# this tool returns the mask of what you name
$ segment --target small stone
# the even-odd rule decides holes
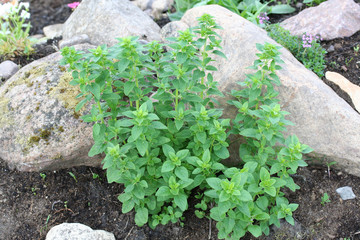
[[[61,224],[56,226],[52,228],[51,229],[46,236],[46,240],[64,240],[68,239],[87,240],[115,240],[115,237],[113,233],[110,233],[103,230],[94,230],[87,226],[79,223],[63,223]]]
[[[299,2],[297,3],[296,4],[296,8],[302,9],[303,5],[303,3]]]
[[[336,51],[335,50],[335,49],[334,45],[330,45],[330,46],[327,50],[328,53]]]
[[[335,50],[337,50],[342,49],[342,45],[340,43],[336,43],[334,46]]]
[[[4,79],[5,80],[9,79],[12,76],[19,70],[19,66],[13,62],[8,60],[3,62],[0,65],[0,78]]]
[[[346,186],[344,187],[343,187],[336,189],[336,191],[344,201],[345,200],[355,199],[356,196],[355,195],[353,192],[351,187],[347,186]]]
[[[54,25],[50,25],[43,28],[44,35],[48,38],[51,39],[62,36],[63,30],[63,24],[52,24]]]
[[[75,45],[87,43],[90,43],[90,39],[88,35],[86,34],[80,34],[82,35],[77,35],[69,39],[63,40],[62,39],[59,43],[59,48],[61,49],[67,46],[69,47]]]
[[[341,66],[341,69],[346,72],[347,71],[349,70],[345,67],[347,66],[342,65],[344,66]]]

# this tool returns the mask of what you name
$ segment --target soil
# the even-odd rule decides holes
[[[94,229],[101,229],[114,233],[116,239],[162,239],[195,239],[199,240],[212,239],[217,239],[216,223],[205,219],[199,219],[193,214],[196,201],[192,199],[189,204],[190,208],[185,214],[184,228],[179,223],[160,226],[153,230],[146,226],[139,228],[134,223],[134,211],[127,214],[121,214],[121,204],[117,199],[118,194],[123,191],[123,186],[116,184],[107,184],[104,170],[87,167],[80,167],[55,171],[46,171],[41,173],[27,173],[9,169],[4,161],[0,159],[0,240],[20,240],[45,239],[46,234],[51,227],[66,222],[76,222],[84,224]],[[300,169],[293,179],[302,188],[295,192],[287,192],[287,196],[291,202],[299,203],[299,208],[293,213],[296,221],[295,228],[287,228],[285,223],[283,230],[273,230],[271,236],[263,239],[297,239],[335,239],[360,239],[360,202],[359,198],[343,201],[335,191],[338,187],[347,186],[352,187],[355,195],[360,196],[360,178],[333,169],[329,170],[325,164]],[[328,63],[326,71],[335,71],[343,75],[355,84],[360,85],[360,50],[358,54],[354,49],[360,42],[360,31],[349,38],[339,39],[323,42],[322,46],[327,50],[332,44],[335,51],[327,53],[326,58]],[[30,34],[41,34],[44,26],[57,23],[63,23],[71,15],[71,10],[66,6],[73,0],[30,0],[30,6],[32,29]],[[37,48],[35,53],[28,58],[20,58],[12,59],[18,64],[23,66],[30,62],[56,51],[54,47],[59,39],[54,39]],[[329,194],[331,202],[321,205],[321,198],[325,193]],[[349,101],[349,97],[335,86],[331,86],[338,94]],[[282,20],[290,15],[280,17],[271,17],[271,22]],[[243,239],[253,239],[249,234]],[[168,21],[163,19],[162,24]]]

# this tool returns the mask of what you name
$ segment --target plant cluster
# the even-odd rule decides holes
[[[272,24],[264,26],[267,32],[269,36],[277,42],[286,48],[307,68],[311,70],[315,73],[320,77],[324,77],[324,70],[326,66],[325,55],[327,53],[325,49],[321,47],[320,42],[320,36],[313,36],[309,34],[304,33],[301,39],[296,36],[292,36],[289,31],[285,29],[278,24]]]
[[[175,6],[176,12],[167,14],[172,21],[180,20],[184,13],[188,10],[194,7],[205,5],[216,4],[226,8],[235,13],[243,17],[252,22],[257,23],[257,18],[262,12],[275,14],[286,14],[291,13],[296,10],[288,4],[277,4],[272,6],[268,6],[273,0],[263,3],[259,0],[175,0]]]
[[[323,2],[327,1],[325,0],[304,0],[303,3],[304,3],[308,6],[311,7],[316,6],[322,3]]]
[[[16,1],[14,2],[8,2],[4,4],[0,4],[0,54],[6,59],[20,55],[30,55],[33,51],[32,44],[34,43],[28,38],[30,27],[30,23],[25,22],[30,18],[29,7],[29,3],[19,3]]]
[[[293,225],[292,212],[297,208],[297,204],[291,204],[280,190],[285,186],[294,191],[298,188],[291,177],[299,166],[306,166],[301,154],[312,151],[309,147],[300,143],[294,135],[285,140],[281,133],[290,122],[284,119],[286,112],[281,111],[273,85],[280,83],[275,71],[280,68],[281,61],[277,47],[270,44],[256,45],[260,52],[252,67],[257,71],[240,84],[246,88],[231,93],[235,98],[229,103],[238,108],[238,114],[231,124],[231,119],[221,119],[222,111],[214,107],[216,101],[213,96],[222,97],[211,72],[217,70],[212,64],[214,55],[225,56],[219,49],[221,41],[215,30],[220,28],[209,14],[198,18],[199,26],[184,31],[176,38],[169,38],[170,44],[161,44],[154,42],[144,45],[139,44],[136,37],[121,38],[116,46],[111,47],[101,46],[86,53],[75,51],[73,47],[62,49],[63,64],[68,64],[73,77],[70,84],[79,86],[82,93],[77,96],[84,99],[75,107],[77,111],[88,103],[92,103],[90,112],[82,117],[84,121],[93,123],[93,136],[95,143],[89,152],[89,156],[105,152],[106,156],[102,161],[109,182],[123,183],[125,188],[118,198],[122,203],[123,214],[135,209],[135,221],[138,227],[148,223],[153,229],[159,224],[182,222],[184,212],[189,208],[188,199],[193,193],[199,201],[195,214],[199,217],[207,216],[217,221],[218,237],[238,239],[249,232],[258,237],[263,233],[268,234],[270,224],[280,225],[279,219],[284,218]],[[220,162],[229,157],[228,138],[230,134],[242,135],[244,141],[239,150],[243,163],[236,167],[228,168]],[[164,52],[164,45],[172,49]]]

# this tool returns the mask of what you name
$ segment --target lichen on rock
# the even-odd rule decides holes
[[[72,79],[72,74],[68,72],[66,72],[60,76],[59,82],[58,82],[57,86],[56,86],[49,90],[49,95],[57,99],[64,104],[64,107],[68,109],[75,109],[76,105],[83,99],[79,98],[76,98],[77,95],[81,93],[80,89],[78,86],[74,86],[69,84]]]

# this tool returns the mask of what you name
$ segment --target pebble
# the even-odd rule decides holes
[[[336,51],[335,50],[335,49],[334,45],[330,45],[330,46],[327,50],[328,53]]]
[[[351,187],[347,186],[346,186],[344,187],[343,187],[336,189],[336,191],[344,201],[345,200],[355,199],[356,196],[355,195],[353,192]]]
[[[346,72],[347,71],[349,70],[345,67],[347,66],[342,65],[344,66],[341,66],[341,69]]]
[[[342,45],[340,43],[336,43],[334,46],[335,50],[337,50],[342,49]]]
[[[6,80],[10,78],[12,76],[19,70],[19,66],[13,62],[8,60],[6,60],[0,64],[0,78],[2,78]]]

